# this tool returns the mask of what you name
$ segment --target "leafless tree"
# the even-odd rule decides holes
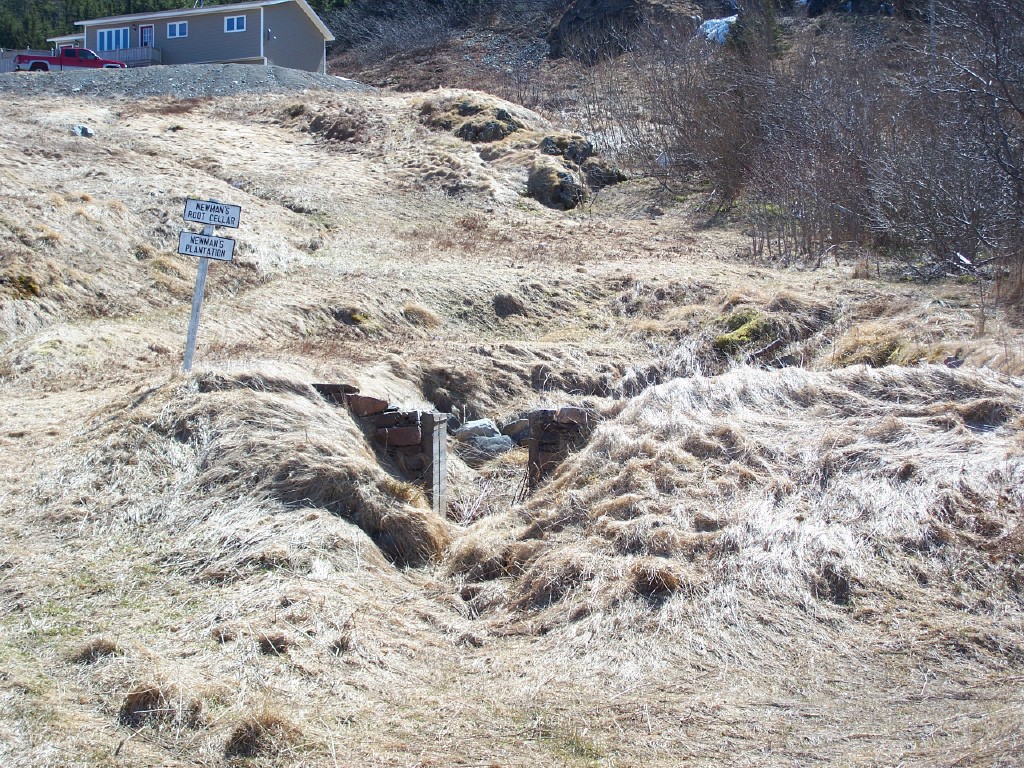
[[[935,16],[941,32],[941,45],[936,54],[950,72],[949,89],[962,99],[967,124],[991,165],[994,179],[1000,183],[1001,229],[994,244],[1002,252],[1004,268],[1009,271],[1016,300],[1024,294],[1024,248],[1020,245],[1024,227],[1024,5],[1016,0],[941,0]]]

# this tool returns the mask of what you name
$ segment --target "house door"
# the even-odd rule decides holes
[[[154,38],[154,25],[144,25],[139,27],[139,37],[140,41],[139,45],[144,48],[153,46]]]

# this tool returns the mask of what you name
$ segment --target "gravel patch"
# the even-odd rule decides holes
[[[107,98],[173,96],[181,99],[226,96],[254,93],[282,93],[310,90],[357,92],[374,91],[371,87],[346,78],[279,67],[241,64],[197,64],[159,66],[125,69],[106,69],[37,73],[7,73],[0,76],[0,91],[25,95],[80,95]]]

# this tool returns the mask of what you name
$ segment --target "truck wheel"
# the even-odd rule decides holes
[[[30,66],[30,71],[48,71],[48,64],[41,62],[35,62]]]

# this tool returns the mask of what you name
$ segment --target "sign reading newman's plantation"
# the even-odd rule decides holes
[[[183,217],[186,221],[205,224],[202,234],[183,230],[179,235],[178,253],[200,258],[188,331],[183,367],[188,372],[192,365],[206,277],[210,260],[232,261],[235,241],[233,239],[216,236],[213,230],[218,226],[236,228],[240,225],[241,207],[212,200],[204,201],[189,198],[186,202]]]
[[[179,235],[178,253],[186,255],[225,261],[232,261],[235,240],[212,235],[200,234],[183,231]]]

